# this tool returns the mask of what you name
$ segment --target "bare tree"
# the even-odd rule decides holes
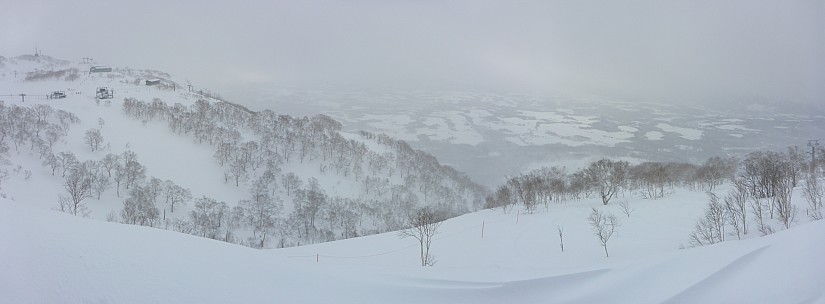
[[[502,207],[502,209],[505,214],[509,212],[515,204],[516,198],[512,191],[510,187],[506,185],[501,185],[494,194],[497,204]]]
[[[539,187],[540,181],[536,176],[530,175],[523,175],[516,177],[508,177],[507,183],[517,197],[521,201],[528,213],[533,213],[537,205],[537,191]]]
[[[92,151],[96,151],[100,149],[100,146],[103,142],[103,138],[99,129],[93,129],[95,128],[87,130],[84,137],[85,143],[89,145]]]
[[[733,187],[724,198],[724,204],[726,211],[728,214],[728,221],[739,239],[748,233],[748,229],[747,222],[748,212],[747,208],[748,202],[751,198],[746,184],[741,180],[737,180],[733,182]]]
[[[78,205],[74,205],[70,197],[71,196],[66,196],[62,194],[58,194],[58,205],[56,210],[67,213],[75,215],[80,215],[86,218],[90,213],[89,209],[84,204]]]
[[[117,196],[120,197],[120,193],[119,193],[121,185],[121,184],[125,183],[127,174],[125,168],[120,162],[116,162],[114,168],[114,176],[113,180],[115,181],[116,193]]]
[[[60,164],[63,172],[61,177],[65,177],[66,173],[73,167],[77,165],[79,162],[74,154],[70,152],[61,152],[56,155],[57,160]]]
[[[752,197],[751,206],[751,213],[753,214],[756,221],[758,231],[764,236],[765,235],[771,234],[774,232],[773,228],[769,225],[765,223],[765,206],[760,198],[756,197]]]
[[[588,219],[595,236],[598,238],[601,245],[604,249],[607,258],[609,255],[607,243],[615,232],[620,224],[615,215],[608,213],[604,213],[592,207],[592,211]]]
[[[193,231],[198,235],[214,239],[218,239],[223,229],[227,228],[226,218],[229,212],[229,208],[225,202],[219,202],[213,199],[204,196],[195,200],[195,210],[191,211],[190,215],[192,223],[194,227]]]
[[[162,190],[164,194],[166,203],[170,206],[170,212],[174,214],[175,206],[177,205],[181,205],[192,199],[191,190],[180,187],[170,180],[166,180],[163,185],[163,189]]]
[[[697,178],[701,183],[702,187],[701,188],[709,191],[713,191],[715,187],[721,184],[725,178],[732,174],[735,170],[735,166],[731,165],[723,159],[719,157],[709,157],[696,172]]]
[[[120,156],[110,153],[109,152],[101,161],[101,165],[106,171],[108,177],[112,177],[112,171],[118,164],[120,160]]]
[[[779,184],[776,188],[774,200],[775,207],[779,220],[782,222],[786,229],[790,228],[791,224],[795,221],[798,210],[797,206],[792,203],[792,194],[796,179],[796,173],[795,166],[787,159],[785,159],[780,167],[778,182]]]
[[[92,189],[96,195],[97,199],[99,200],[102,194],[111,187],[111,181],[109,177],[105,173],[101,171],[97,175],[93,180],[92,185]]]
[[[50,153],[50,154],[45,155],[42,161],[42,165],[50,167],[52,171],[52,175],[54,176],[56,171],[61,167],[61,163],[57,156],[53,155],[55,154]]]
[[[399,236],[403,238],[408,237],[413,237],[419,241],[421,266],[433,266],[435,263],[435,259],[430,253],[433,236],[438,233],[438,229],[443,222],[445,218],[441,213],[425,207],[417,210],[410,214],[407,219],[407,224],[409,228],[399,231]]]
[[[631,213],[636,210],[633,208],[627,200],[623,200],[619,202],[619,204],[620,210],[628,217],[630,217]]]
[[[237,153],[237,147],[230,143],[222,143],[218,145],[218,146],[214,156],[219,162],[221,166],[229,162],[233,155]]]
[[[643,198],[657,199],[665,197],[665,187],[668,182],[669,173],[667,164],[659,162],[644,162],[630,168],[630,177],[636,187],[642,188],[641,193]]]
[[[64,187],[69,195],[69,206],[68,210],[64,210],[73,215],[77,215],[80,214],[86,216],[83,213],[86,209],[82,201],[91,196],[91,187],[92,185],[91,180],[87,174],[82,170],[78,168],[73,168],[65,178]]]
[[[282,180],[283,187],[287,190],[287,195],[290,196],[293,191],[301,187],[302,182],[300,178],[295,174],[292,172],[288,172],[290,173],[285,174]]]
[[[36,104],[32,106],[34,117],[35,115],[36,121],[37,123],[45,122],[55,111],[53,108],[48,105],[42,104]]]
[[[810,174],[807,179],[805,186],[803,189],[803,195],[808,203],[809,207],[808,212],[808,216],[813,220],[819,220],[823,219],[822,209],[823,205],[823,198],[825,195],[825,184],[822,184],[814,174]]]
[[[597,191],[604,205],[607,205],[610,200],[616,195],[620,188],[625,182],[627,177],[629,164],[624,161],[614,161],[607,159],[603,159],[592,163],[584,171],[585,174],[592,187]]]
[[[564,252],[563,232],[563,226],[559,225],[557,227],[558,237],[559,235],[560,246],[561,252]]]
[[[145,187],[147,187],[152,199],[153,204],[157,205],[157,198],[162,194],[165,185],[163,180],[161,180],[155,177],[151,177],[147,183],[145,183]]]
[[[124,175],[124,179],[123,180],[126,186],[126,189],[128,189],[132,186],[136,185],[145,178],[145,167],[137,161],[137,154],[132,151],[124,151],[121,157],[123,161],[123,166],[122,170]]]
[[[55,143],[63,136],[64,136],[62,132],[63,132],[58,125],[51,125],[46,129],[45,134],[45,139],[48,144],[49,148],[52,148],[54,144]]]
[[[128,224],[155,227],[159,222],[160,214],[153,201],[151,190],[147,187],[137,185],[131,189],[128,196],[124,201],[124,205],[121,211],[121,215],[123,222]]]
[[[249,177],[247,170],[248,166],[248,162],[245,158],[239,157],[242,155],[238,155],[238,157],[234,158],[229,164],[229,174],[234,177],[236,184],[238,188],[240,180],[245,180]]]
[[[299,190],[295,192],[297,196],[293,199],[294,207],[294,214],[298,216],[299,222],[303,224],[304,234],[307,237],[316,230],[317,227],[315,223],[317,216],[321,210],[328,202],[328,197],[320,186],[317,179],[313,178],[310,178],[306,190]]]
[[[243,217],[248,225],[253,228],[253,235],[250,239],[250,245],[259,248],[264,248],[268,240],[269,233],[275,228],[277,217],[283,207],[282,201],[276,197],[271,197],[266,193],[260,193],[254,196],[252,200],[243,200],[238,203],[243,211]]]
[[[711,192],[707,192],[710,201],[705,209],[704,217],[697,222],[690,237],[692,245],[696,246],[700,246],[718,243],[724,241],[725,233],[725,226],[728,221],[728,215],[727,210],[724,205],[720,202],[718,196]]]

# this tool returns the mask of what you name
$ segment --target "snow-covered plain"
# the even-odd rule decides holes
[[[747,107],[736,102],[694,106],[689,103],[664,100],[652,103],[644,103],[598,98],[541,97],[489,92],[349,92],[314,90],[295,90],[285,93],[274,84],[270,86],[255,85],[226,94],[252,108],[263,109],[276,104],[285,111],[306,114],[323,113],[345,122],[345,129],[383,133],[407,141],[414,147],[428,151],[445,163],[467,173],[479,183],[492,187],[502,183],[504,175],[516,175],[535,163],[551,163],[561,158],[634,157],[653,161],[700,162],[712,156],[738,156],[757,150],[783,150],[792,145],[803,146],[810,138],[818,138],[825,130],[825,118],[820,107],[794,108],[789,105],[764,111],[759,107]],[[495,157],[489,156],[489,150],[507,152]],[[695,147],[691,149],[671,149],[677,145]],[[481,161],[490,165],[478,166]]]

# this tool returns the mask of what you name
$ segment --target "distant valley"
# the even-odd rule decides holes
[[[432,153],[445,163],[467,173],[480,184],[492,186],[503,181],[505,175],[511,175],[544,166],[566,166],[574,170],[602,157],[639,161],[687,161],[699,163],[712,156],[740,156],[756,150],[783,150],[790,146],[805,146],[808,140],[825,138],[825,112],[819,107],[787,105],[783,106],[744,102],[709,107],[684,105],[642,104],[601,99],[566,100],[515,95],[464,92],[356,93],[339,93],[320,91],[270,89],[264,86],[250,87],[241,91],[230,91],[229,96],[238,96],[234,100],[256,109],[274,109],[294,114],[323,113],[343,122],[346,130],[366,130],[404,140],[414,147]]]

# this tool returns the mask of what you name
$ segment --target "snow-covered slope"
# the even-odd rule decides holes
[[[191,191],[192,200],[174,207],[156,194],[153,204],[158,210],[152,226],[192,232],[186,223],[199,198],[207,197],[227,204],[218,206],[217,213],[232,213],[237,222],[219,226],[221,231],[211,233],[211,237],[254,246],[272,247],[311,243],[387,231],[400,225],[406,211],[428,205],[454,215],[477,209],[483,203],[484,189],[462,173],[441,164],[431,155],[411,148],[405,143],[383,135],[342,131],[339,123],[325,116],[295,117],[279,114],[277,104],[267,111],[252,112],[239,105],[223,101],[197,87],[190,90],[186,82],[160,71],[113,67],[112,72],[90,73],[90,63],[75,63],[44,56],[27,56],[4,58],[0,69],[0,118],[0,146],[9,147],[7,156],[1,153],[0,174],[8,172],[9,179],[0,179],[0,194],[15,200],[32,202],[46,208],[56,208],[59,195],[65,195],[64,184],[68,168],[51,168],[47,163],[50,157],[62,158],[60,153],[72,153],[78,162],[95,161],[88,171],[109,178],[109,188],[82,201],[92,218],[121,220],[124,203],[137,186],[145,187],[168,181]],[[103,159],[112,154],[123,162],[129,152],[134,152],[146,178],[136,183],[115,183],[117,174],[100,168]],[[238,206],[241,200],[267,203],[277,219],[264,221],[268,234],[262,236],[245,225]],[[94,149],[84,139],[91,130],[102,134],[102,143]],[[96,92],[102,86],[114,91],[114,99],[96,99]],[[55,142],[46,144],[45,139],[51,127],[59,131]],[[67,98],[49,100],[47,96],[53,91],[65,91]],[[61,113],[73,113],[77,119],[67,122],[60,118]],[[294,207],[300,203],[315,204],[307,208]],[[157,79],[161,83],[149,85],[144,81]],[[218,148],[229,152],[218,158]],[[45,114],[36,116],[35,106]]]
[[[450,220],[442,228],[445,239],[435,241],[434,248],[443,259],[434,268],[415,267],[415,248],[384,255],[343,258],[321,257],[296,257],[296,249],[258,250],[162,230],[83,219],[2,199],[0,205],[0,303],[260,303],[281,302],[304,303],[694,303],[825,303],[825,264],[819,262],[825,253],[825,222],[819,221],[803,225],[765,237],[684,250],[672,250],[654,255],[642,254],[647,248],[633,248],[638,255],[612,258],[592,258],[592,266],[560,267],[549,252],[540,260],[541,252],[525,252],[518,245],[546,242],[553,237],[551,231],[516,234],[505,226],[536,227],[526,216],[516,225],[515,215],[503,216],[494,211],[484,211]],[[410,240],[398,240],[392,233],[316,245],[304,251],[344,255],[358,248],[374,251]],[[598,245],[571,227],[568,231],[570,239],[599,254]],[[465,233],[461,228],[476,225],[481,220],[496,221],[482,240],[477,229]],[[577,254],[576,243],[570,243],[568,256]],[[551,217],[546,214],[532,217],[546,221]],[[625,242],[632,235],[626,234],[615,243]]]
[[[788,230],[772,219],[779,233],[760,238],[754,228],[743,240],[681,251],[708,198],[704,193],[675,188],[664,198],[649,201],[627,191],[619,199],[630,203],[635,211],[627,218],[614,203],[606,206],[592,198],[539,206],[534,214],[526,214],[518,207],[505,214],[501,209],[479,211],[448,220],[441,227],[433,242],[434,267],[419,267],[417,242],[392,232],[294,248],[259,250],[181,233],[102,221],[120,218],[127,191],[106,190],[100,198],[86,198],[92,220],[54,211],[58,195],[64,191],[63,169],[54,170],[41,162],[47,155],[71,150],[80,161],[100,159],[109,153],[136,152],[148,176],[172,181],[192,191],[193,196],[208,196],[232,204],[247,199],[264,172],[252,170],[252,177],[235,184],[215,156],[215,142],[238,144],[256,140],[263,146],[269,130],[291,130],[298,134],[334,138],[337,144],[364,148],[372,158],[368,177],[338,173],[328,151],[300,158],[296,149],[291,161],[269,164],[279,169],[278,182],[293,171],[305,182],[314,178],[327,193],[355,201],[370,198],[379,205],[348,205],[346,201],[335,201],[338,208],[320,212],[318,227],[330,232],[315,237],[335,239],[342,231],[332,225],[349,221],[366,227],[391,220],[419,203],[454,204],[475,190],[460,186],[467,176],[438,164],[433,157],[385,136],[341,131],[327,118],[280,118],[272,112],[253,113],[198,92],[189,92],[171,76],[158,71],[121,69],[102,74],[84,74],[89,66],[43,57],[25,56],[0,60],[0,97],[6,107],[31,108],[34,103],[77,114],[78,122],[59,123],[61,114],[50,113],[29,132],[50,124],[68,132],[45,150],[46,143],[21,137],[15,124],[4,139],[9,150],[0,169],[0,303],[130,303],[175,302],[237,303],[279,302],[436,303],[825,303],[825,264],[817,262],[825,253],[825,224],[821,221],[809,223],[802,212]],[[591,130],[596,118],[561,109],[555,112],[521,111],[525,119],[502,116],[507,128],[541,128],[550,119],[573,132],[588,130],[591,139],[609,140],[644,131],[628,124],[607,133]],[[621,227],[609,244],[611,257],[606,258],[586,219],[593,208],[620,216]],[[651,137],[673,135],[686,140],[707,136],[707,129],[688,128],[671,120],[661,120]],[[247,216],[241,221],[221,222],[219,238],[253,246]],[[274,238],[307,230],[307,223],[289,216],[264,229]],[[181,122],[201,114],[222,131],[187,130]],[[170,218],[187,220],[194,203],[172,210],[160,200],[156,205]],[[99,130],[105,139],[101,150],[94,150],[82,140],[87,130]],[[100,85],[115,89],[116,98],[111,103],[91,97]],[[190,227],[174,221],[162,221],[157,227],[193,233]],[[427,129],[445,121],[427,118],[418,134],[448,134]],[[43,98],[52,90],[65,90],[69,98],[53,100]],[[293,201],[280,182],[267,190]],[[36,112],[5,112],[4,123]],[[479,124],[504,125],[479,112]],[[405,118],[372,117],[388,123],[406,124]],[[803,211],[806,205],[796,188],[792,200]],[[145,86],[139,80],[161,78],[162,86]],[[454,119],[447,119],[449,128],[469,128]],[[727,120],[723,130],[748,128]],[[563,229],[564,251],[560,249],[558,229]],[[282,215],[299,209],[286,207]]]

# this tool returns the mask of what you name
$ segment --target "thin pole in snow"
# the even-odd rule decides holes
[[[516,223],[518,224],[520,212],[520,210],[517,210],[517,222]]]
[[[482,240],[484,237],[484,233],[485,223],[483,220],[482,225],[481,236]]]
[[[319,254],[316,254],[316,263],[320,262],[319,261]]]

